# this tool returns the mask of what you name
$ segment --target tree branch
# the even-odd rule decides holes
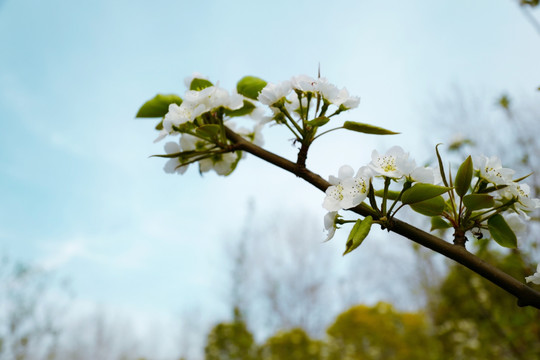
[[[394,218],[387,229],[403,236],[419,244],[445,256],[463,265],[488,280],[517,298],[519,306],[530,306],[540,309],[540,293],[471,253],[461,246],[452,244],[400,220]],[[238,148],[254,155],[299,177],[324,192],[331,184],[320,176],[297,164],[253,144],[247,141],[225,126],[226,135]],[[377,212],[363,203],[350,210],[364,217],[369,215],[378,220]]]

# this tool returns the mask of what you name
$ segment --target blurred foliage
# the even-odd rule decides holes
[[[535,359],[540,353],[540,312],[530,307],[520,308],[516,306],[515,298],[464,267],[454,264],[442,282],[428,291],[428,304],[423,311],[405,312],[397,310],[390,304],[381,302],[373,306],[357,305],[340,314],[327,329],[326,339],[313,339],[301,328],[277,332],[258,347],[242,318],[235,315],[235,322],[216,325],[210,333],[206,350],[206,359],[223,359],[291,360],[392,359],[471,359],[475,360],[494,359]],[[479,256],[520,280],[534,271],[532,264],[515,250],[504,255],[490,250],[486,247],[480,247]]]
[[[432,313],[432,319],[446,356],[455,359],[534,359],[540,354],[540,311],[530,307],[521,308],[517,306],[515,298],[484,279],[461,266],[454,265],[440,287],[432,291],[430,308]],[[522,279],[534,271],[532,266],[526,262],[519,252],[514,251],[504,256],[485,249],[478,254],[485,260],[496,265],[502,270],[518,279]]]
[[[234,321],[230,323],[221,323],[216,325],[210,332],[207,337],[207,342],[205,348],[205,360],[256,360],[257,348],[253,336],[249,330],[238,308],[234,309]]]
[[[297,328],[284,332],[279,332],[268,339],[259,349],[259,359],[270,360],[278,360],[282,359],[297,360],[319,360],[324,359],[323,354],[324,343],[321,341],[311,339],[307,333],[302,328]]]
[[[66,289],[62,285],[60,288],[51,274],[37,267],[13,261],[3,255],[0,259],[0,359],[10,359],[21,360],[42,358],[51,359],[55,358],[57,339],[61,330],[59,323],[63,309],[61,298],[57,292],[63,293]]]
[[[396,311],[391,304],[379,303],[372,307],[361,305],[355,306],[338,316],[335,322],[326,330],[329,336],[328,345],[329,349],[327,359],[331,360],[346,359],[440,359],[439,345],[437,339],[431,337],[426,317],[421,313],[409,313]]]

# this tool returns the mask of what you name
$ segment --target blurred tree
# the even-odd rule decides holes
[[[11,261],[8,257],[4,256],[0,259],[0,359],[4,360],[49,359],[55,359],[58,351],[58,340],[60,333],[61,315],[65,309],[65,284],[58,286],[51,274],[37,267]]]
[[[257,357],[257,348],[252,334],[248,329],[244,320],[238,308],[234,308],[234,320],[230,323],[222,323],[215,325],[208,335],[205,350],[205,360],[255,360]]]
[[[254,205],[250,205],[242,234],[228,249],[232,270],[230,274],[232,306],[240,309],[246,320],[259,338],[265,338],[281,329],[301,328],[313,336],[323,335],[327,323],[343,309],[358,301],[359,286],[355,286],[358,282],[358,276],[339,267],[333,261],[340,258],[338,252],[328,251],[328,247],[335,244],[320,245],[324,237],[320,221],[304,214],[296,217],[289,213],[272,215],[273,222],[268,222],[268,217],[262,219],[254,219]]]
[[[515,299],[486,280],[460,266],[454,265],[441,285],[431,292],[432,301],[430,306],[434,324],[439,338],[444,348],[445,357],[455,359],[536,359],[540,353],[540,313],[536,309],[514,307]],[[517,278],[523,278],[531,273],[533,266],[525,261],[519,252],[515,251],[505,255],[490,251],[485,247],[478,252],[488,262],[495,264],[504,271]]]
[[[428,324],[425,315],[421,313],[402,313],[395,310],[391,304],[379,302],[376,306],[371,307],[364,305],[355,306],[339,315],[336,320],[328,329],[328,360],[355,359],[441,359],[440,346],[437,340],[430,335]]]
[[[291,330],[277,333],[273,336],[267,339],[265,343],[259,348],[259,358],[262,360],[320,360],[324,359],[323,355],[324,343],[321,341],[311,339],[303,329],[299,328],[296,328]]]

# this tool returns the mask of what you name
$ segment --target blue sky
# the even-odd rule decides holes
[[[531,93],[539,86],[540,39],[513,1],[328,1],[132,1],[4,0],[0,8],[0,250],[18,259],[42,264],[72,279],[77,295],[84,300],[151,311],[165,309],[173,311],[198,304],[212,309],[222,306],[216,289],[223,263],[222,242],[240,232],[249,199],[254,199],[261,213],[283,210],[323,219],[322,194],[289,175],[249,157],[229,179],[210,174],[202,178],[192,169],[181,178],[163,173],[163,160],[148,157],[162,151],[162,144],[154,144],[153,121],[133,119],[140,105],[157,93],[184,93],[183,78],[197,70],[230,90],[243,75],[256,75],[274,83],[302,73],[315,75],[319,62],[324,76],[362,98],[360,107],[350,114],[351,120],[368,122],[404,133],[392,139],[333,133],[315,145],[307,164],[326,178],[346,162],[357,167],[367,162],[374,146],[382,151],[395,143],[410,149],[419,161],[430,157],[414,153],[441,141],[445,135],[436,133],[425,111],[437,96],[445,96],[453,86],[485,90],[493,98],[503,92]],[[291,157],[294,151],[276,128],[268,129],[267,148]]]

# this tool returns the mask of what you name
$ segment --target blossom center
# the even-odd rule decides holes
[[[378,162],[381,169],[385,172],[390,172],[395,171],[397,170],[395,157],[386,155],[378,158]]]

